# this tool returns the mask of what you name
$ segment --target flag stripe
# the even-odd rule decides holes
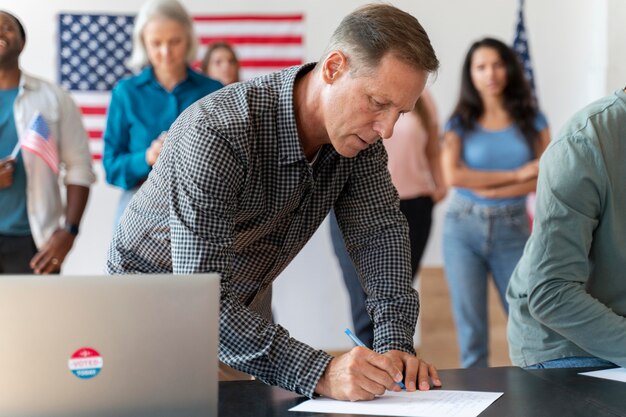
[[[80,106],[80,110],[83,115],[102,115],[106,114],[106,109],[101,106],[95,107],[97,106]]]
[[[275,59],[298,59],[302,60],[304,56],[304,48],[300,45],[283,45],[270,44],[266,45],[233,45],[236,53],[239,59],[249,59],[266,58],[271,57]],[[198,59],[202,59],[209,45],[202,45],[199,49]]]
[[[245,36],[295,36],[297,35],[304,36],[305,32],[303,23],[299,22],[267,22],[253,23],[247,22],[235,23],[231,22],[221,23],[203,23],[194,24],[196,36],[200,37],[208,36],[212,37]]]
[[[300,45],[303,41],[302,36],[232,36],[201,36],[199,39],[200,44],[205,45],[220,41],[226,42],[234,46],[243,44],[262,45],[272,44],[281,45],[289,44],[292,45]]]
[[[22,148],[28,151],[33,153],[44,160],[48,166],[52,168],[55,164],[55,162],[51,155],[47,152],[43,151],[40,147],[35,146],[31,146],[28,144],[22,144]]]
[[[253,21],[303,21],[304,17],[302,14],[295,14],[293,15],[226,15],[218,16],[220,15],[208,16],[193,16],[193,22],[221,22],[226,21],[230,22]]]
[[[55,159],[56,152],[48,147],[42,147],[35,144],[25,143],[22,147],[36,154],[46,161],[47,165],[56,165],[56,157]]]
[[[258,59],[256,60],[240,60],[240,66],[243,68],[251,67],[254,68],[282,68],[302,64],[302,59],[288,60],[269,59],[263,60]]]

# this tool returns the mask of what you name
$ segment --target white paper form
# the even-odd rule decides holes
[[[430,391],[400,392],[389,392],[371,401],[351,402],[334,400],[326,398],[320,398],[304,402],[289,410],[293,411],[350,414],[419,417],[476,417],[504,393],[497,392],[456,391],[448,390],[428,390]]]
[[[590,376],[600,378],[618,381],[622,382],[626,382],[626,368],[613,368],[610,369],[595,371],[580,373],[580,375]]]

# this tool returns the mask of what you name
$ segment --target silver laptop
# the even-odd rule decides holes
[[[44,277],[22,276],[0,276],[0,416],[23,417],[213,417],[217,416],[219,277],[214,274],[200,275],[68,276]]]

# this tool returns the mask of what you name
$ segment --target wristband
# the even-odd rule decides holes
[[[77,236],[79,232],[79,226],[75,224],[68,223],[67,222],[63,228],[63,230],[74,236]]]

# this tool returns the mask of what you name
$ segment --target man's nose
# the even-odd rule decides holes
[[[377,121],[375,129],[378,134],[382,139],[386,139],[390,138],[393,134],[394,126],[398,119],[399,115],[389,114]]]

